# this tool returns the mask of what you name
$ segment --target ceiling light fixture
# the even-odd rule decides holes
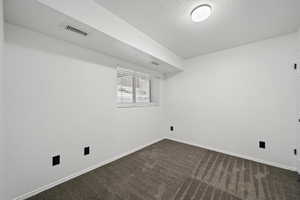
[[[191,17],[193,22],[200,22],[205,20],[211,15],[212,11],[212,6],[208,4],[204,4],[200,5],[194,8],[191,13]]]

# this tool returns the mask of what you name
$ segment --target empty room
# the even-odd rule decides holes
[[[0,200],[300,200],[300,0],[0,0]]]

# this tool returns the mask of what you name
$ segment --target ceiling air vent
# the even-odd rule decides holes
[[[151,64],[155,66],[159,66],[159,63],[155,61],[151,61]]]
[[[88,34],[88,33],[78,29],[72,26],[68,25],[65,27],[66,30],[71,31],[78,34],[85,36],[89,35]]]

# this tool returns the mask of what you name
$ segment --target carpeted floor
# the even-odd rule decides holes
[[[34,196],[29,200],[190,200],[192,199],[199,200],[300,200],[300,184],[297,180],[297,174],[293,172],[265,165],[251,161],[219,153],[169,140],[162,140],[162,141],[147,147],[137,152],[92,171],[79,177]]]

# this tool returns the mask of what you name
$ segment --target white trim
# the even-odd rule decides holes
[[[77,177],[88,172],[98,168],[111,162],[117,160],[121,158],[137,151],[150,145],[158,142],[164,139],[167,139],[182,143],[183,143],[199,147],[218,152],[237,157],[269,165],[293,171],[297,171],[296,167],[292,167],[283,165],[279,163],[271,162],[258,159],[244,155],[230,152],[213,148],[186,141],[180,140],[170,137],[164,138],[166,137],[161,137],[163,138],[158,139],[146,144],[142,145],[139,146],[131,150],[126,152],[107,160],[100,162],[100,163],[72,174],[66,177],[60,179],[54,182],[36,189],[32,191],[19,196],[13,199],[14,200],[22,200],[26,199],[35,195],[51,188],[67,181]]]
[[[297,171],[300,176],[300,158],[299,158],[296,160],[297,164]]]
[[[267,161],[260,159],[255,158],[241,154],[231,152],[218,149],[202,145],[191,142],[176,139],[176,138],[169,137],[166,139],[169,139],[178,142],[188,144],[194,146],[200,147],[206,149],[217,152],[222,153],[236,157],[237,157],[253,161],[264,164],[280,168],[292,171],[297,171],[297,168],[295,167],[288,166],[278,163],[270,161]]]
[[[160,105],[157,103],[130,103],[128,104],[117,104],[117,108],[125,108],[140,107],[156,107]]]
[[[88,172],[98,168],[109,163],[119,159],[130,154],[135,152],[148,146],[158,142],[166,138],[160,138],[149,143],[142,145],[139,146],[131,150],[114,157],[101,162],[100,163],[90,167],[74,173],[66,177],[60,179],[49,184],[43,186],[32,191],[19,196],[13,199],[14,200],[23,200],[38,194],[53,187],[72,179],[77,177]]]

